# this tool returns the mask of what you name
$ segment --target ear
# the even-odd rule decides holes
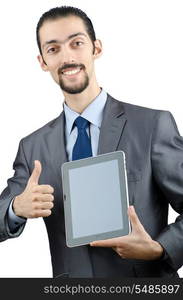
[[[43,71],[48,71],[48,68],[46,64],[43,59],[42,55],[38,55],[37,58]]]
[[[102,43],[98,38],[95,42],[94,40],[95,49],[94,54],[93,54],[95,58],[99,58],[102,54]]]

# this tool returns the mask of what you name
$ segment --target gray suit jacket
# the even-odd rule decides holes
[[[122,149],[126,154],[129,191],[129,201],[135,208],[140,220],[148,233],[163,246],[168,256],[155,261],[132,260],[122,259],[112,248],[98,248],[87,246],[68,248],[65,242],[65,232],[61,173],[61,165],[67,161],[64,132],[65,128],[64,113],[38,130],[21,140],[16,158],[13,166],[15,171],[14,176],[8,180],[8,186],[2,193],[0,199],[0,241],[20,235],[24,227],[23,225],[14,235],[9,231],[7,223],[7,211],[12,198],[22,192],[33,169],[34,159],[40,160],[43,166],[39,184],[51,184],[54,188],[55,203],[51,216],[44,219],[48,234],[53,270],[53,276],[78,277],[165,277],[177,276],[176,271],[183,265],[183,139],[179,134],[173,118],[169,112],[154,110],[120,102],[109,96],[104,109],[104,115],[101,127],[98,150],[98,154],[106,153]],[[168,209],[169,203],[180,215],[173,224],[167,225]]]

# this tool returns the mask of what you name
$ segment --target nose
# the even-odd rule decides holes
[[[60,51],[60,56],[61,64],[62,66],[69,63],[70,65],[70,63],[74,63],[75,61],[75,59],[74,59],[72,50],[65,46],[63,46],[61,52]]]

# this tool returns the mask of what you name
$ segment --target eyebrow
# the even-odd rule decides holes
[[[76,33],[70,35],[63,41],[54,39],[47,41],[43,44],[43,50],[47,45],[57,43],[63,44],[73,38],[81,35],[86,37],[88,36],[84,33],[80,32]]]

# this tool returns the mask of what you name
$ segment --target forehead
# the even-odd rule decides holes
[[[82,19],[78,17],[72,16],[67,16],[69,17],[64,17],[54,20],[49,20],[44,22],[39,31],[39,35],[41,44],[45,43],[48,40],[56,40],[58,39],[63,40],[65,39],[72,34],[76,32],[82,32],[86,35],[88,36],[85,25]]]

